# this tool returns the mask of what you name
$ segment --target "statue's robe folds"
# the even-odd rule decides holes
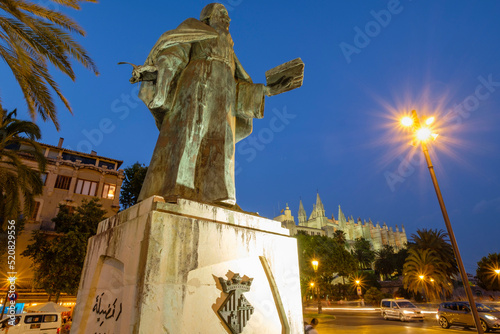
[[[219,31],[198,20],[191,18],[183,22],[178,28],[164,33],[156,43],[144,65],[154,65],[158,70],[156,81],[144,81],[141,85],[139,96],[146,104],[153,114],[160,133],[139,198],[141,200],[153,195],[168,197],[181,197],[208,203],[235,203],[234,165],[235,143],[252,133],[252,118],[263,118],[265,87],[261,84],[253,84],[249,76],[242,67],[234,53],[232,40],[228,31]]]

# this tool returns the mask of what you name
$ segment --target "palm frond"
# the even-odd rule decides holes
[[[39,4],[23,0],[0,0],[0,56],[11,69],[22,91],[26,101],[29,115],[34,121],[37,114],[44,120],[51,119],[58,130],[57,111],[51,94],[52,90],[64,104],[71,113],[71,106],[50,74],[48,67],[48,61],[74,81],[75,76],[70,59],[74,59],[97,75],[99,74],[96,65],[83,47],[72,38],[71,34],[85,35],[85,31],[72,19],[58,10],[51,10]],[[53,3],[79,10],[83,2],[95,3],[95,0],[53,0]]]

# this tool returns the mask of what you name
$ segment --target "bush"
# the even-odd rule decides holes
[[[375,306],[380,304],[380,302],[383,298],[383,296],[382,292],[378,289],[374,287],[371,287],[371,288],[367,290],[364,296],[365,302],[369,304],[375,305]]]

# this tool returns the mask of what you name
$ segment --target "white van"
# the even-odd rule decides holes
[[[402,321],[417,320],[423,321],[424,317],[421,309],[417,307],[410,301],[406,299],[383,299],[380,306],[381,310],[381,314],[383,318],[387,320],[391,318],[398,319]]]
[[[59,334],[62,326],[62,318],[60,313],[54,312],[48,312],[44,313],[24,313],[15,315],[14,325],[10,325],[12,321],[10,317],[3,319],[0,323],[0,333],[17,334],[35,333],[38,334]]]

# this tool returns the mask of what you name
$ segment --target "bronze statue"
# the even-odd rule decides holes
[[[248,136],[252,131],[253,118],[263,118],[265,96],[275,95],[301,86],[304,66],[299,58],[266,72],[267,85],[254,84],[239,62],[233,50],[233,41],[229,32],[230,20],[226,9],[222,4],[214,3],[208,5],[202,10],[200,20],[190,18],[181,23],[176,29],[165,32],[155,44],[143,66],[134,66],[131,83],[142,81],[139,95],[153,115],[160,132],[159,136],[140,195],[139,201],[156,194],[168,198],[180,197],[207,203],[235,204],[234,161],[235,143]]]

